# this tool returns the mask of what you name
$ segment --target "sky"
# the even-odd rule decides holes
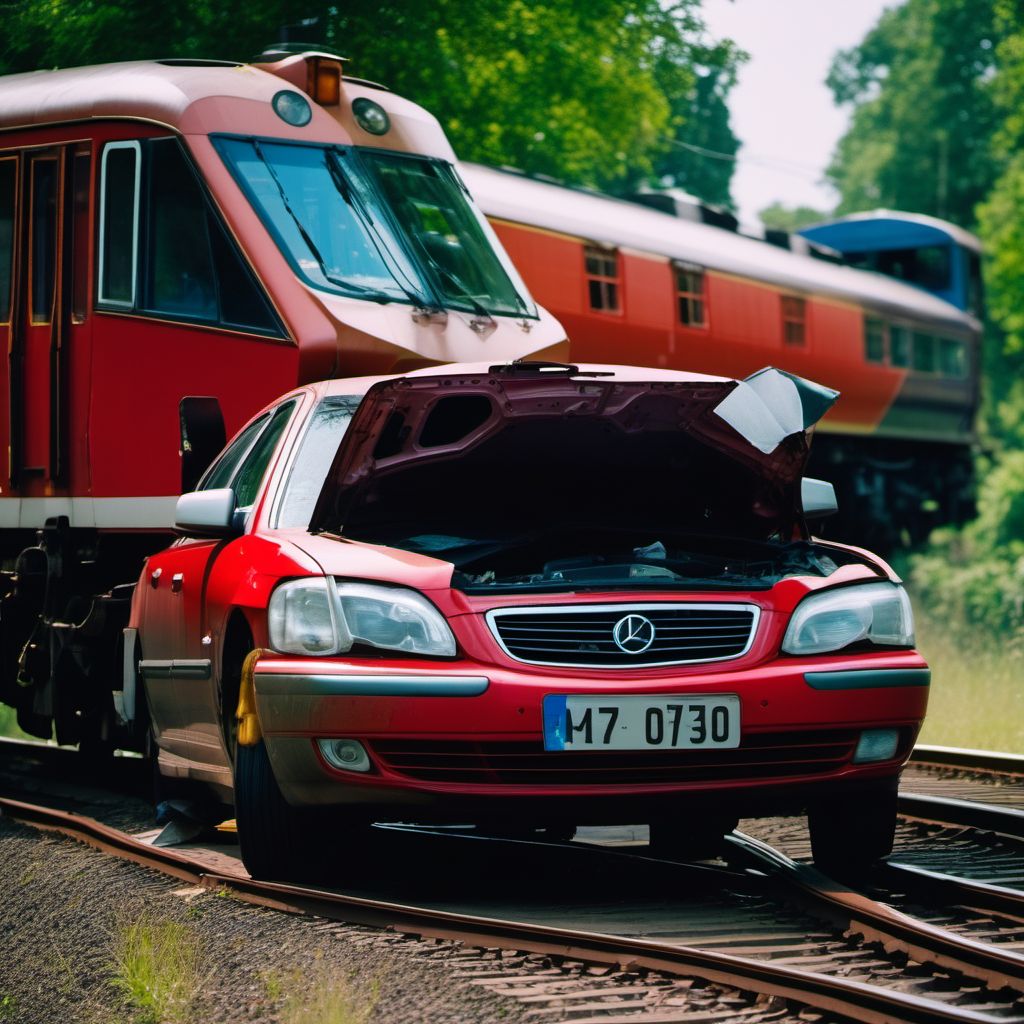
[[[742,223],[757,223],[759,211],[779,199],[787,205],[804,205],[830,211],[839,198],[823,181],[825,168],[849,120],[849,108],[836,108],[825,80],[834,52],[858,44],[887,6],[895,6],[895,0],[703,0],[702,13],[712,36],[731,38],[750,55],[729,98],[732,128],[742,144],[737,171],[732,180],[732,192]]]

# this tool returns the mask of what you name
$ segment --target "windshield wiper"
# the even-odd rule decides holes
[[[475,316],[493,325],[497,325],[494,317],[468,290],[454,274],[440,266],[430,253],[421,245],[420,247],[433,270],[443,279],[447,280],[454,289],[455,297],[466,301],[470,306]]]
[[[387,257],[379,244],[374,220],[370,213],[356,197],[344,172],[340,167],[337,155],[333,152],[327,154],[326,164],[331,179],[342,198],[363,222],[372,243],[385,266],[387,266],[396,285],[413,305],[429,312],[434,312],[436,308],[425,299],[401,281],[396,273],[391,268]]]
[[[283,206],[294,222],[304,243],[315,260],[324,279],[330,283],[354,293],[360,297],[383,304],[393,301],[392,297],[385,292],[341,279],[331,274],[318,248],[299,217],[292,208],[285,190],[275,170],[263,153],[258,140],[253,139],[252,143],[255,151],[266,167],[278,190]]]

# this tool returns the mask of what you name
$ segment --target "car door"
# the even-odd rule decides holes
[[[183,537],[170,547],[148,558],[141,584],[145,589],[140,618],[141,671],[155,734],[161,748],[174,756],[192,760],[190,736],[196,729],[196,718],[209,703],[202,691],[210,686],[213,659],[200,631],[202,586],[209,564],[216,551],[228,542],[222,539]],[[270,423],[270,413],[264,413],[251,422],[232,442],[210,468],[199,485],[201,490],[228,487]]]
[[[176,575],[172,575],[172,588],[179,575],[180,599],[178,611],[181,620],[183,669],[179,674],[179,700],[185,719],[185,726],[192,761],[218,772],[230,771],[230,762],[222,726],[217,645],[222,638],[214,634],[206,605],[207,585],[217,559],[232,545],[242,545],[246,541],[244,532],[239,538],[215,541],[193,540],[182,545]],[[229,486],[235,491],[236,519],[248,523],[268,469],[272,463],[298,404],[296,399],[290,399],[271,411],[263,427],[236,466],[226,473],[216,470],[201,483],[201,490]]]

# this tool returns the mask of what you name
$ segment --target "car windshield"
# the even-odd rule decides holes
[[[309,525],[313,510],[339,445],[362,398],[357,394],[325,397],[317,407],[302,438],[282,491],[276,522],[278,528],[303,528]]]
[[[222,137],[215,139],[216,146],[284,254],[308,282],[318,288],[384,302],[394,301],[477,312],[536,317],[536,308],[485,218],[472,202],[451,165],[439,160],[338,147]]]

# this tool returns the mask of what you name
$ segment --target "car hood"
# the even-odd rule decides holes
[[[486,526],[487,530],[539,527],[554,522],[613,523],[638,520],[721,534],[756,537],[791,535],[801,522],[800,483],[808,455],[811,429],[837,399],[839,393],[770,367],[742,381],[635,370],[550,370],[514,364],[481,373],[452,373],[391,379],[372,386],[357,411],[329,471],[310,524],[311,532],[329,532],[388,544],[408,534]]]

